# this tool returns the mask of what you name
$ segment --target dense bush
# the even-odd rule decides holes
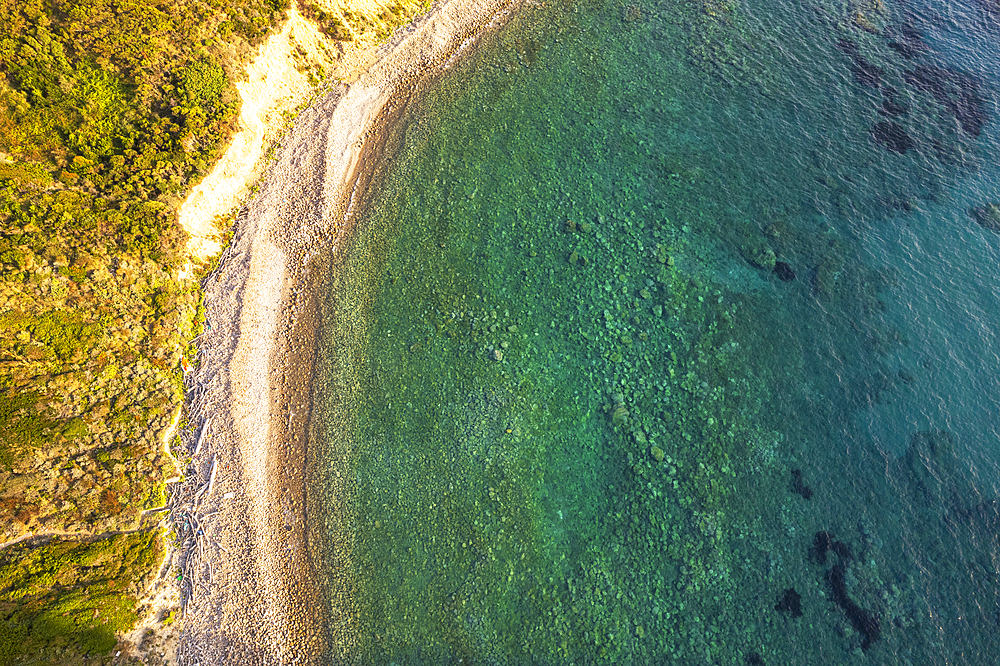
[[[67,530],[84,534],[136,529],[141,511],[164,503],[164,479],[176,472],[163,451],[163,434],[182,401],[181,356],[200,329],[200,297],[194,285],[177,282],[187,236],[177,223],[176,204],[216,160],[234,127],[239,103],[232,81],[240,62],[280,19],[288,0],[0,0],[0,253],[0,543],[28,531]],[[0,662],[76,663],[87,653],[108,651],[116,642],[115,633],[135,622],[136,582],[152,571],[158,550],[150,533],[140,532],[90,543],[56,542],[36,549],[20,546],[0,550]]]
[[[0,551],[0,663],[13,663],[23,655],[31,655],[35,663],[65,663],[80,655],[109,652],[117,643],[116,632],[129,630],[137,619],[136,610],[139,585],[155,568],[162,546],[154,531],[116,535],[90,543],[57,540],[36,548],[16,546]]]

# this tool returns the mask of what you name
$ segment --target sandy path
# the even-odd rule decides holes
[[[180,223],[191,236],[187,248],[190,255],[203,260],[218,254],[221,249],[215,218],[227,214],[243,200],[261,171],[266,139],[282,125],[282,114],[298,105],[312,89],[307,74],[299,71],[294,54],[297,46],[306,52],[306,63],[329,68],[332,62],[330,46],[314,24],[304,19],[293,4],[288,13],[289,17],[282,30],[269,37],[247,69],[247,80],[235,83],[241,98],[240,128],[223,156],[210,173],[192,192],[180,207],[179,214]]]
[[[305,510],[304,429],[308,416],[310,365],[300,362],[316,344],[294,324],[317,314],[304,299],[309,257],[321,246],[336,245],[348,222],[351,197],[365,148],[381,129],[377,123],[393,96],[409,88],[418,77],[440,70],[480,32],[498,23],[510,12],[510,0],[445,0],[382,48],[374,65],[351,86],[342,84],[304,111],[283,143],[256,197],[250,203],[218,270],[205,285],[206,315],[213,328],[204,336],[200,367],[188,380],[193,399],[189,417],[196,432],[207,418],[210,423],[197,474],[188,479],[189,488],[200,487],[207,479],[210,459],[217,458],[221,472],[213,495],[202,500],[197,512],[217,512],[201,537],[190,537],[184,587],[190,594],[178,660],[188,664],[259,664],[318,663],[330,653],[329,614],[341,613],[343,633],[357,631],[350,607],[330,608],[306,538]],[[335,661],[349,661],[351,640],[341,635]],[[333,604],[350,605],[350,599],[333,600]]]

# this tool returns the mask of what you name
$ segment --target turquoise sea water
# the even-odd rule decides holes
[[[963,8],[927,1],[588,2],[528,3],[506,26],[415,94],[395,128],[350,242],[331,257],[314,421],[314,532],[329,575],[332,660],[362,663],[990,664],[1000,652],[998,361],[1000,209],[978,208],[1000,200],[995,94],[1000,53],[1000,17],[986,1]]]

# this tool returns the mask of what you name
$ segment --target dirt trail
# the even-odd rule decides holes
[[[189,255],[202,261],[219,253],[221,247],[215,222],[217,217],[226,215],[242,201],[262,170],[265,147],[285,123],[285,114],[302,102],[313,89],[306,68],[316,66],[327,70],[332,66],[334,49],[313,23],[303,18],[294,5],[288,11],[289,17],[281,31],[269,37],[247,69],[247,80],[236,84],[241,100],[240,128],[223,156],[210,173],[191,193],[181,206],[179,213],[180,223],[191,236],[188,246]],[[300,47],[306,56],[296,57]]]

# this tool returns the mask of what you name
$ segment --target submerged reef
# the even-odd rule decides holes
[[[828,553],[833,552],[838,558],[838,562],[825,572],[824,577],[836,605],[841,609],[856,631],[862,635],[862,650],[867,651],[870,647],[881,635],[881,624],[877,615],[863,608],[849,596],[847,577],[848,566],[855,560],[849,545],[842,541],[835,540],[830,531],[820,531],[815,534],[813,544],[808,550],[808,560],[816,564],[826,565]]]
[[[878,88],[881,83],[884,72],[883,68],[872,63],[862,55],[856,42],[845,38],[838,38],[836,47],[851,58],[852,62],[850,68],[854,81],[862,86]]]
[[[813,544],[808,551],[809,560],[818,564],[826,564],[827,553],[831,550],[833,539],[829,532],[821,531],[816,533]]]
[[[887,88],[882,90],[883,96],[883,102],[878,112],[882,115],[890,117],[897,117],[906,116],[909,112],[909,107],[897,100],[895,91]]]
[[[781,261],[776,261],[774,268],[774,273],[783,281],[787,282],[795,280],[797,276],[795,272],[788,263]]]
[[[902,154],[915,147],[916,143],[902,126],[892,121],[884,121],[875,124],[871,130],[871,137],[877,144],[881,145],[891,152]]]
[[[911,25],[905,23],[898,26],[894,26],[888,31],[887,35],[890,39],[888,42],[888,46],[906,59],[913,59],[928,52],[929,48],[923,40],[921,33]]]
[[[812,489],[803,482],[802,477],[802,471],[799,469],[795,469],[791,471],[792,479],[792,491],[804,498],[802,499],[811,500],[813,493]]]
[[[916,89],[929,94],[949,111],[965,132],[974,137],[978,137],[989,118],[980,82],[975,77],[953,69],[929,65],[920,65],[904,74],[905,81]]]
[[[979,492],[967,477],[968,465],[963,463],[956,450],[956,442],[954,436],[946,430],[917,432],[911,436],[909,446],[902,460],[910,474],[915,487],[923,496],[923,505],[941,510],[949,510],[966,506],[972,498],[979,498]]]
[[[901,154],[914,150],[935,158],[943,165],[965,169],[976,168],[974,140],[980,135],[990,118],[988,93],[983,83],[974,75],[938,64],[936,55],[915,24],[917,20],[908,9],[878,4],[863,12],[851,2],[838,10],[826,7],[817,10],[817,15],[825,19],[830,35],[830,44],[839,54],[859,97],[874,102],[874,113],[890,120],[874,122],[869,114],[862,115],[870,123],[868,133],[874,143],[892,153]]]
[[[1000,233],[1000,204],[992,203],[988,203],[970,209],[969,213],[977,224],[986,229]]]
[[[835,540],[831,533],[827,531],[820,531],[815,534],[813,543],[808,552],[809,560],[818,564],[825,564],[827,561],[827,553],[831,551],[844,561],[853,560],[853,555],[849,546],[844,542]]]

